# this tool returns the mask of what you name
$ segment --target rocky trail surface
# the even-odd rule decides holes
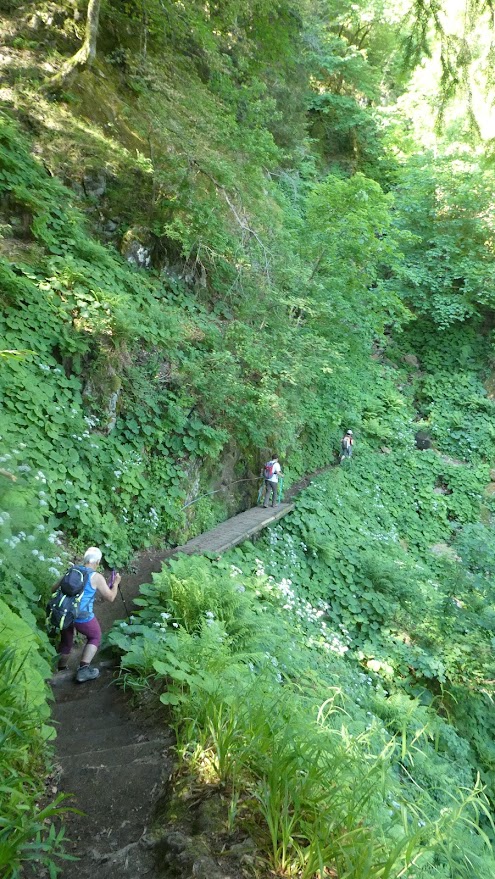
[[[59,784],[64,791],[73,793],[69,804],[83,813],[69,813],[66,818],[67,834],[71,842],[68,852],[81,860],[67,862],[62,869],[63,879],[98,877],[102,879],[153,876],[155,859],[152,845],[147,836],[153,813],[166,786],[172,767],[171,747],[173,743],[172,735],[150,723],[142,722],[133,715],[124,692],[116,686],[112,668],[100,668],[100,677],[90,684],[76,685],[67,674],[55,688],[56,698],[54,717],[57,724],[57,757],[60,775]]]

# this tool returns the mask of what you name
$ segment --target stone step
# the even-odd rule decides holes
[[[76,732],[72,728],[59,729],[56,744],[57,756],[61,758],[72,755],[76,755],[117,748],[148,741],[148,737],[145,732],[131,724],[120,723],[108,725],[88,730],[83,728]]]
[[[68,852],[80,855],[83,860],[77,864],[64,866],[62,878],[85,875],[81,868],[89,858],[98,860],[98,854],[118,849],[138,840],[148,824],[153,806],[171,772],[172,762],[163,752],[163,742],[154,743],[155,752],[144,749],[142,757],[131,759],[129,749],[115,749],[114,755],[106,754],[107,764],[98,766],[96,759],[82,763],[79,759],[64,758],[63,772],[59,784],[60,789],[68,794],[72,791],[77,791],[77,796],[69,797],[66,804],[80,810],[81,814],[68,813],[64,822],[67,827],[67,836],[71,843]]]
[[[132,762],[146,758],[150,755],[161,756],[167,745],[166,739],[156,739],[133,742],[129,740],[125,743],[112,746],[93,747],[88,749],[86,741],[86,749],[79,751],[68,751],[64,753],[59,753],[59,760],[63,769],[76,763],[79,770],[99,769],[107,767],[122,766],[128,765]]]
[[[98,802],[98,814],[107,811],[107,817],[102,819],[102,824],[108,827],[113,826],[117,817],[133,823],[137,812],[149,813],[163,770],[169,764],[158,754],[126,765],[118,764],[98,768],[90,767],[79,767],[77,771],[78,793],[76,807],[86,815],[88,822],[92,822],[95,814],[94,803]],[[67,776],[63,776],[63,787],[68,793],[72,786],[69,780],[69,775],[75,777],[72,769]]]
[[[107,716],[120,716],[127,721],[130,715],[128,701],[123,690],[118,687],[110,675],[99,687],[99,680],[79,685],[71,684],[67,691],[62,694],[56,692],[56,703],[53,710],[54,719],[62,723],[72,723],[73,719],[84,718],[89,725],[99,718],[103,719]]]
[[[123,723],[134,725],[134,720],[125,711],[124,707],[115,699],[115,695],[110,699],[105,697],[92,699],[79,703],[60,703],[55,706],[53,712],[53,718],[58,729],[62,731],[66,728],[70,728],[76,733],[85,730],[94,731]]]
[[[77,666],[68,671],[56,672],[50,681],[54,697],[57,703],[84,701],[88,698],[94,698],[95,694],[105,690],[110,687],[112,688],[116,687],[115,670],[114,662],[101,662],[96,664],[99,669],[100,673],[99,677],[93,681],[79,683],[75,681],[75,677]]]
[[[156,856],[152,849],[147,843],[146,837],[141,840],[126,841],[125,832],[122,847],[111,847],[115,841],[111,836],[108,841],[110,845],[109,851],[103,844],[104,840],[98,841],[98,847],[93,846],[86,850],[80,861],[69,863],[62,869],[62,879],[119,879],[156,879],[163,874],[156,864]]]

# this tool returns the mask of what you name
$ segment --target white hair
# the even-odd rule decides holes
[[[83,559],[83,564],[99,564],[102,557],[102,553],[100,549],[96,547],[89,547],[85,552]]]

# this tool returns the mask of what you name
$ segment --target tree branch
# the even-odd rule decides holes
[[[249,224],[247,220],[241,216],[229,196],[224,186],[217,181],[209,172],[205,171],[195,159],[189,158],[189,162],[197,168],[205,176],[212,182],[217,190],[221,192],[236,221],[242,230],[248,234],[248,236],[254,238],[258,244],[264,257],[266,277],[270,282],[270,266],[268,256],[268,252],[264,244],[257,233]]]

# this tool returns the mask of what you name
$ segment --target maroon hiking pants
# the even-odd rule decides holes
[[[62,631],[59,649],[59,654],[67,656],[71,653],[75,631],[80,633],[87,639],[87,644],[91,644],[97,647],[100,645],[102,635],[100,625],[96,617],[93,617],[93,619],[87,622],[75,623]]]

